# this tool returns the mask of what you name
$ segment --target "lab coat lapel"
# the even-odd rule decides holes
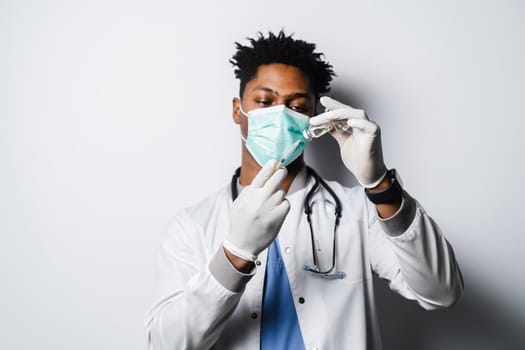
[[[305,344],[309,349],[311,344],[321,344],[323,337],[323,327],[312,327],[312,320],[324,317],[324,310],[318,309],[312,301],[311,291],[306,290],[307,280],[314,278],[311,274],[303,269],[304,264],[311,264],[311,246],[310,233],[304,210],[304,205],[307,193],[312,187],[314,183],[314,179],[306,175],[306,168],[303,168],[303,177],[296,179],[299,181],[293,183],[291,187],[287,198],[290,202],[290,211],[285,220],[278,236],[283,259],[288,276],[289,282]],[[319,196],[319,190],[317,190],[314,196]],[[303,304],[305,299],[307,304]]]

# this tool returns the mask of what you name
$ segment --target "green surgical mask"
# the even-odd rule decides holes
[[[248,117],[248,130],[246,139],[241,136],[245,143],[248,150],[261,167],[270,160],[279,161],[292,146],[295,142],[299,142],[298,146],[288,159],[285,161],[284,166],[288,165],[298,157],[304,150],[308,140],[302,135],[309,127],[309,117],[293,110],[283,105],[277,105],[277,106],[255,109],[245,113],[240,106],[240,111],[244,116]]]

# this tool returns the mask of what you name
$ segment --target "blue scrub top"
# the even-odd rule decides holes
[[[305,348],[300,328],[288,278],[277,238],[269,247],[264,286],[263,297],[263,305],[261,325],[261,350],[275,350],[288,349],[301,350]]]

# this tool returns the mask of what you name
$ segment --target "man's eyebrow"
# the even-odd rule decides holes
[[[252,91],[261,90],[267,92],[273,93],[277,95],[278,96],[280,96],[279,92],[276,91],[267,87],[261,86],[257,86],[253,88]]]
[[[311,94],[307,93],[300,92],[296,93],[293,93],[289,95],[289,99],[305,98],[309,100],[311,100],[312,99]]]
[[[306,92],[297,92],[289,95],[288,98],[292,99],[301,98],[311,99],[311,94],[310,94]],[[280,96],[279,92],[270,88],[262,86],[257,86],[251,91],[259,90],[272,93],[278,95],[276,96]]]

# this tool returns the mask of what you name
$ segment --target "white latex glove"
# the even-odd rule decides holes
[[[233,204],[230,213],[230,230],[223,244],[231,253],[245,260],[256,261],[260,252],[270,245],[277,235],[290,208],[290,204],[285,197],[285,192],[278,187],[287,175],[287,168],[281,168],[271,175],[276,165],[276,161],[270,161],[263,166],[250,185],[245,187]]]
[[[364,110],[352,108],[329,97],[324,96],[320,98],[320,102],[327,110],[326,112],[310,118],[310,125],[315,126],[333,122],[346,120],[351,129],[345,132],[335,131],[330,132],[339,144],[342,160],[345,165],[354,175],[362,186],[368,188],[372,188],[378,185],[383,179],[386,174],[387,170],[383,160],[380,132],[379,126],[369,120]]]

